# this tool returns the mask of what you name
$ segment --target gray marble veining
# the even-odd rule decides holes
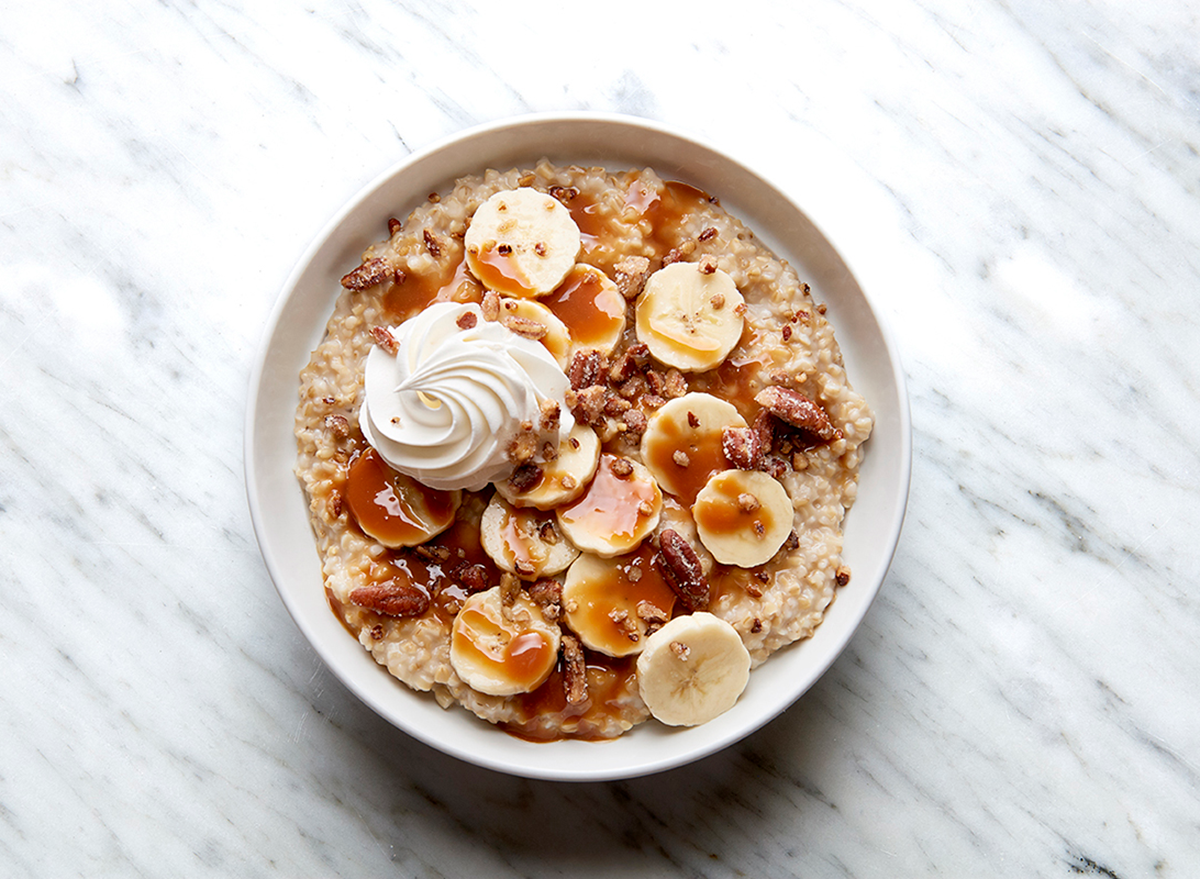
[[[1200,862],[1200,599],[1200,452],[1200,317],[1200,23],[1194,5],[1061,2],[737,4],[579,6],[469,3],[16,2],[0,23],[0,482],[0,874],[18,876],[201,874],[595,875],[816,876],[945,875],[1189,877]],[[911,382],[915,454],[911,511],[893,568],[861,631],[827,675],[792,709],[748,740],[683,770],[617,784],[560,785],[507,778],[448,758],[390,728],[331,677],[290,622],[260,560],[245,508],[241,453],[248,370],[274,295],[306,244],[350,195],[395,159],[466,126],[519,113],[563,108],[624,112],[664,121],[728,149],[790,191],[838,245],[894,328]]]

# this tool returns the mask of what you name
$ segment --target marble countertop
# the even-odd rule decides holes
[[[335,3],[16,0],[0,28],[0,614],[0,872],[7,876],[359,874],[549,876],[1194,876],[1200,859],[1200,513],[1200,318],[1200,21],[1193,5],[1056,2],[802,3],[693,4],[686,12],[645,4]],[[745,741],[689,767],[628,782],[572,785],[519,780],[462,764],[393,730],[332,678],[293,625],[266,574],[250,524],[241,465],[250,363],[278,290],[310,239],[359,187],[406,153],[474,124],[537,110],[622,112],[672,124],[728,150],[787,189],[841,248],[890,322],[910,376],[915,469],[907,522],[893,566],[862,628],[832,669],[789,711]]]

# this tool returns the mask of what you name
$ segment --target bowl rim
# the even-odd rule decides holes
[[[783,190],[728,152],[669,125],[623,114],[574,111],[524,114],[474,126],[442,138],[393,163],[360,188],[322,227],[300,256],[278,293],[260,337],[250,375],[244,430],[243,463],[251,521],[263,560],[276,590],[294,622],[327,668],[360,700],[394,726],[430,746],[474,765],[527,778],[566,781],[606,781],[650,775],[690,763],[723,749],[761,728],[793,704],[824,674],[845,649],[876,598],[896,553],[906,514],[912,474],[912,442],[910,405],[906,377],[894,338],[884,315],[861,284],[844,254],[812,218]],[[771,709],[706,739],[703,744],[651,760],[633,760],[618,767],[604,764],[549,768],[532,761],[497,758],[480,754],[457,743],[437,739],[375,698],[351,671],[340,666],[320,647],[322,639],[285,584],[281,564],[275,555],[270,527],[261,504],[263,486],[256,465],[259,448],[257,419],[274,340],[300,282],[334,233],[392,179],[449,149],[482,140],[535,130],[540,126],[571,126],[583,124],[602,128],[614,126],[659,136],[709,155],[756,180],[803,218],[845,269],[872,319],[884,350],[896,396],[895,428],[899,446],[891,508],[882,514],[888,523],[886,545],[874,568],[866,599],[855,604],[832,644],[826,637],[823,655],[801,686]],[[492,160],[485,156],[481,166],[463,168],[457,176],[480,172]],[[569,744],[557,742],[531,745],[538,750]],[[587,747],[609,749],[623,740],[613,744],[583,743]],[[411,693],[400,681],[391,681],[402,692]],[[525,152],[527,163],[538,159],[532,152]],[[457,706],[468,720],[478,720]]]

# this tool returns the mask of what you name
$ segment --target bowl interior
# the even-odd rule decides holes
[[[596,780],[634,777],[688,763],[742,738],[781,712],[812,685],[843,649],[871,603],[885,575],[901,530],[909,483],[911,444],[905,381],[891,340],[847,265],[817,227],[790,200],[748,168],[685,135],[639,120],[612,116],[568,115],[527,117],[474,130],[420,152],[388,170],[349,203],[315,240],[286,283],[267,327],[251,381],[245,459],[249,504],[260,547],[276,588],[301,631],[339,679],[384,718],[427,744],[476,764],[521,776],[566,780]],[[303,492],[291,469],[297,452],[292,430],[299,374],[319,340],[340,288],[339,278],[358,262],[365,247],[383,237],[388,216],[404,217],[430,192],[443,190],[459,177],[493,167],[529,166],[543,156],[558,164],[598,164],[609,168],[652,167],[664,178],[679,179],[720,197],[725,207],[748,224],[779,255],[787,258],[827,305],[853,385],[865,395],[878,420],[861,470],[858,500],[846,518],[844,557],[854,573],[812,638],[780,651],[752,674],[750,684],[735,708],[708,724],[690,729],[670,729],[651,721],[613,742],[602,744],[571,741],[537,744],[511,737],[460,709],[442,710],[429,694],[416,694],[389,676],[346,631],[327,605]]]

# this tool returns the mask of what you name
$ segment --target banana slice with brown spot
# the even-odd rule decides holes
[[[467,267],[486,287],[503,295],[521,298],[536,298],[552,291],[559,285],[574,264],[581,246],[580,232],[566,207],[552,197],[531,188],[499,191],[476,209],[464,238]]]
[[[567,568],[579,554],[579,550],[560,532],[554,513],[541,511],[531,508],[519,509],[512,506],[499,495],[494,495],[483,513],[480,525],[480,536],[483,548],[501,570],[516,574],[523,579],[530,580],[559,573]]]
[[[790,497],[781,483],[766,473],[732,469],[713,475],[697,496],[691,510],[700,540],[716,560],[724,564],[749,568],[768,562],[784,544],[793,528],[794,510]]]
[[[648,278],[636,306],[636,330],[638,338],[648,346],[653,356],[661,362],[684,371],[710,370],[719,365],[739,342],[744,328],[744,300],[730,275],[715,266],[710,258],[700,263],[677,262],[660,269]]]
[[[733,467],[724,452],[722,437],[725,427],[746,428],[746,422],[731,403],[706,393],[692,392],[667,402],[649,418],[641,443],[642,459],[664,491],[680,498],[681,502],[690,505],[713,473]]]
[[[624,656],[641,652],[647,635],[669,621],[675,602],[675,595],[654,560],[655,552],[646,544],[634,553],[607,559],[588,553],[581,554],[568,570],[563,584],[562,603],[566,623],[587,647],[610,656]]]
[[[602,454],[593,479],[578,499],[555,510],[560,526],[569,539],[582,550],[604,557],[612,557],[633,551],[654,529],[659,521],[663,499],[662,492],[648,469],[638,462],[622,456]]]
[[[506,696],[533,691],[547,679],[557,664],[561,635],[558,625],[547,622],[539,608],[520,590],[516,590],[510,603],[505,601],[500,586],[470,596],[456,616],[451,630],[450,661],[455,672],[470,688],[489,695]]]

